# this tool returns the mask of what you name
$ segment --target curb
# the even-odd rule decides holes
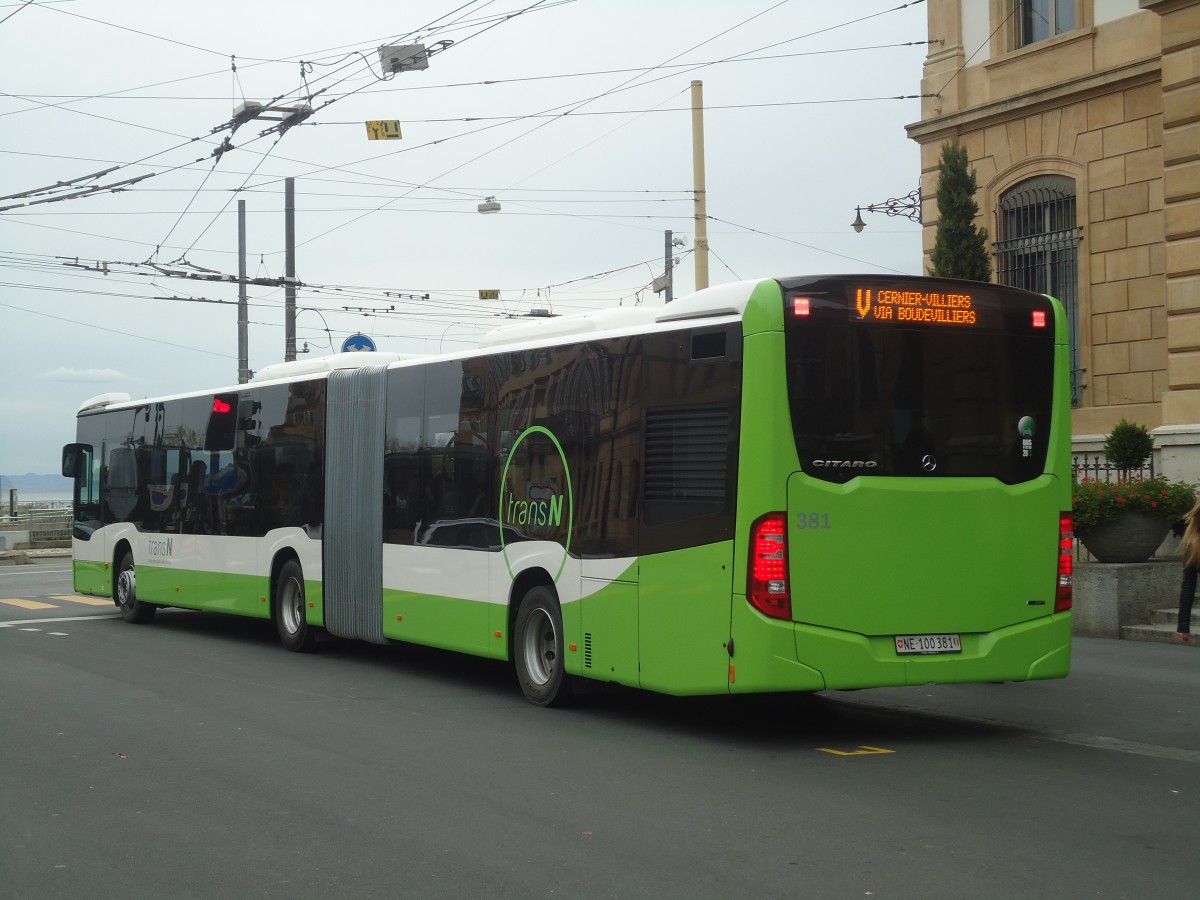
[[[19,550],[6,550],[0,551],[0,566],[25,565],[42,559],[53,558],[71,558],[71,549],[58,549]]]

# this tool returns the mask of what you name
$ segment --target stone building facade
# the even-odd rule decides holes
[[[1053,293],[1067,305],[1072,327],[1073,428],[1078,449],[1095,445],[1123,417],[1154,429],[1162,470],[1172,477],[1200,482],[1200,0],[928,0],[930,51],[924,65],[922,119],[907,130],[921,146],[925,258],[932,251],[937,223],[937,168],[943,143],[956,138],[965,145],[978,179],[979,226],[989,229],[996,281]]]

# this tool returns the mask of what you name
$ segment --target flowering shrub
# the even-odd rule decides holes
[[[1161,477],[1150,479],[1133,478],[1122,482],[1110,482],[1086,479],[1073,484],[1073,522],[1077,533],[1084,532],[1088,528],[1113,519],[1123,510],[1132,509],[1172,522],[1181,519],[1191,507],[1195,498],[1195,485],[1180,482],[1172,483]]]

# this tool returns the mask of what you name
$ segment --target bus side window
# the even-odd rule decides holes
[[[136,453],[133,449],[124,447],[115,447],[109,452],[107,505],[114,521],[119,522],[127,521],[136,506],[138,485]]]
[[[203,460],[193,458],[188,470],[183,493],[183,529],[185,533],[199,534],[208,533],[208,510],[204,488],[207,467]]]

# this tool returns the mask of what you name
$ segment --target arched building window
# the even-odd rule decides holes
[[[1076,192],[1074,180],[1065,176],[1047,175],[1024,180],[1003,194],[998,205],[995,250],[998,283],[1052,295],[1062,302],[1066,309],[1069,330],[1072,404],[1079,405],[1082,387],[1080,361],[1078,297],[1078,248],[1081,232],[1076,223]]]

